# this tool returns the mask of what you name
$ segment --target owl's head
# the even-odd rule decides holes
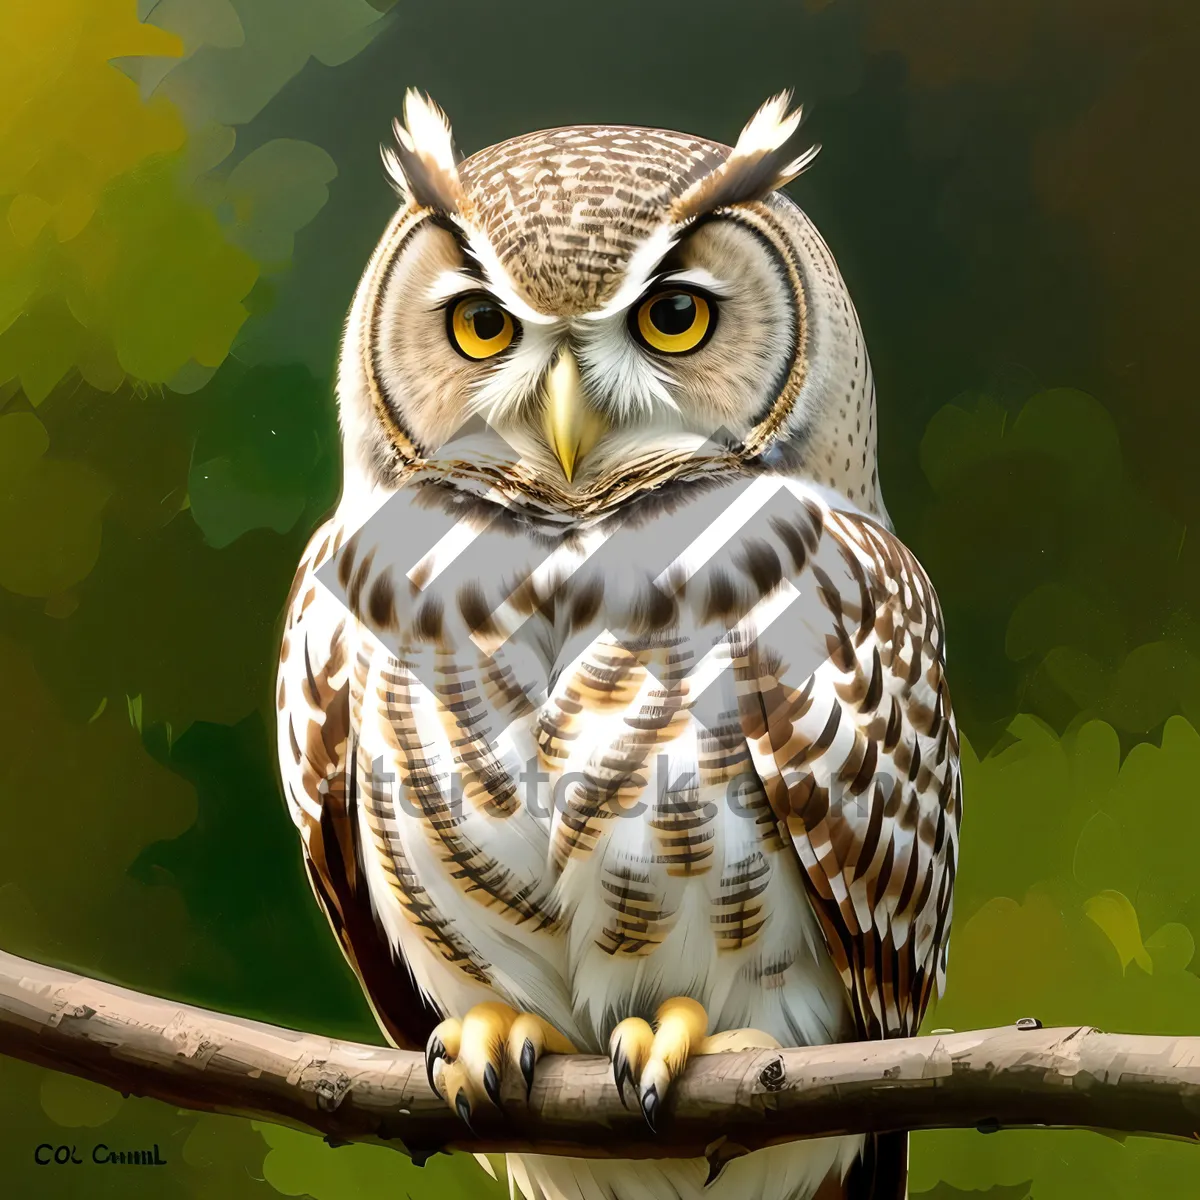
[[[363,275],[347,325],[338,376],[348,489],[392,488],[416,471],[436,471],[471,454],[459,432],[477,418],[512,451],[514,482],[567,509],[652,461],[656,481],[686,475],[698,454],[719,453],[725,463],[751,470],[784,470],[827,487],[886,520],[877,482],[874,386],[858,319],[832,255],[812,224],[778,189],[805,170],[818,148],[797,146],[801,115],[782,94],[752,117],[732,149],[694,136],[640,127],[575,126],[519,136],[460,160],[447,119],[433,103],[410,91],[384,163],[402,202]]]

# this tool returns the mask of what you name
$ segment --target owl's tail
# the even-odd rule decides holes
[[[908,1133],[901,1132],[872,1135],[867,1138],[861,1156],[850,1169],[845,1182],[845,1200],[906,1200],[908,1167]]]

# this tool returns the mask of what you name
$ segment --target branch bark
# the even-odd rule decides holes
[[[725,1155],[804,1137],[897,1130],[1048,1125],[1200,1139],[1200,1038],[1105,1034],[1086,1027],[1023,1030],[1013,1027],[876,1042],[707,1056],[695,1060],[674,1087],[657,1135],[619,1101],[606,1057],[550,1056],[540,1063],[528,1102],[518,1079],[505,1080],[503,1111],[479,1113],[474,1138],[429,1088],[421,1054],[333,1040],[153,997],[0,953],[0,1053],[190,1109],[233,1113],[309,1128],[336,1142],[359,1140],[394,1145],[421,1160],[437,1150],[526,1151],[596,1157],[702,1157],[720,1141]]]

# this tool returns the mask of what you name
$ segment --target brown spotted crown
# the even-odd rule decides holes
[[[662,131],[584,125],[529,134],[479,152],[460,164],[459,173],[471,222],[485,234],[513,281],[536,310],[572,315],[601,307],[614,297],[628,262],[638,247],[659,229],[672,202],[698,177],[717,168],[729,154],[729,148],[696,138]]]
[[[733,148],[699,137],[667,131],[619,126],[576,126],[527,134],[487,148],[460,162],[446,118],[433,103],[410,90],[405,101],[405,124],[395,123],[397,145],[383,152],[393,183],[411,207],[437,210],[481,235],[523,297],[537,311],[567,316],[593,311],[614,299],[635,253],[661,236],[663,250],[682,225],[717,209],[762,198],[803,171],[820,148],[813,146],[797,154],[795,142],[802,115],[799,109],[789,113],[786,93],[768,102],[747,125]]]

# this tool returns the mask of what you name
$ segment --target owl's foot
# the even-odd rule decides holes
[[[454,1019],[443,1020],[431,1033],[426,1046],[426,1066],[430,1085],[470,1127],[471,1116],[485,1096],[496,1106],[500,1105],[500,1087],[505,1071],[510,1068],[518,1070],[523,1078],[527,1097],[532,1089],[535,1064],[544,1053],[575,1053],[575,1048],[567,1038],[541,1018],[531,1013],[522,1013],[499,1001],[473,1006],[461,1021]]]
[[[779,1048],[778,1041],[764,1032],[753,1029],[730,1030],[707,1036],[708,1016],[702,1005],[687,996],[667,999],[657,1010],[654,1026],[639,1018],[628,1018],[619,1023],[610,1037],[610,1052],[616,1085],[623,1103],[627,1105],[626,1084],[634,1086],[642,1113],[652,1129],[656,1128],[657,1119],[671,1082],[681,1074],[691,1055],[728,1052],[751,1048]]]

